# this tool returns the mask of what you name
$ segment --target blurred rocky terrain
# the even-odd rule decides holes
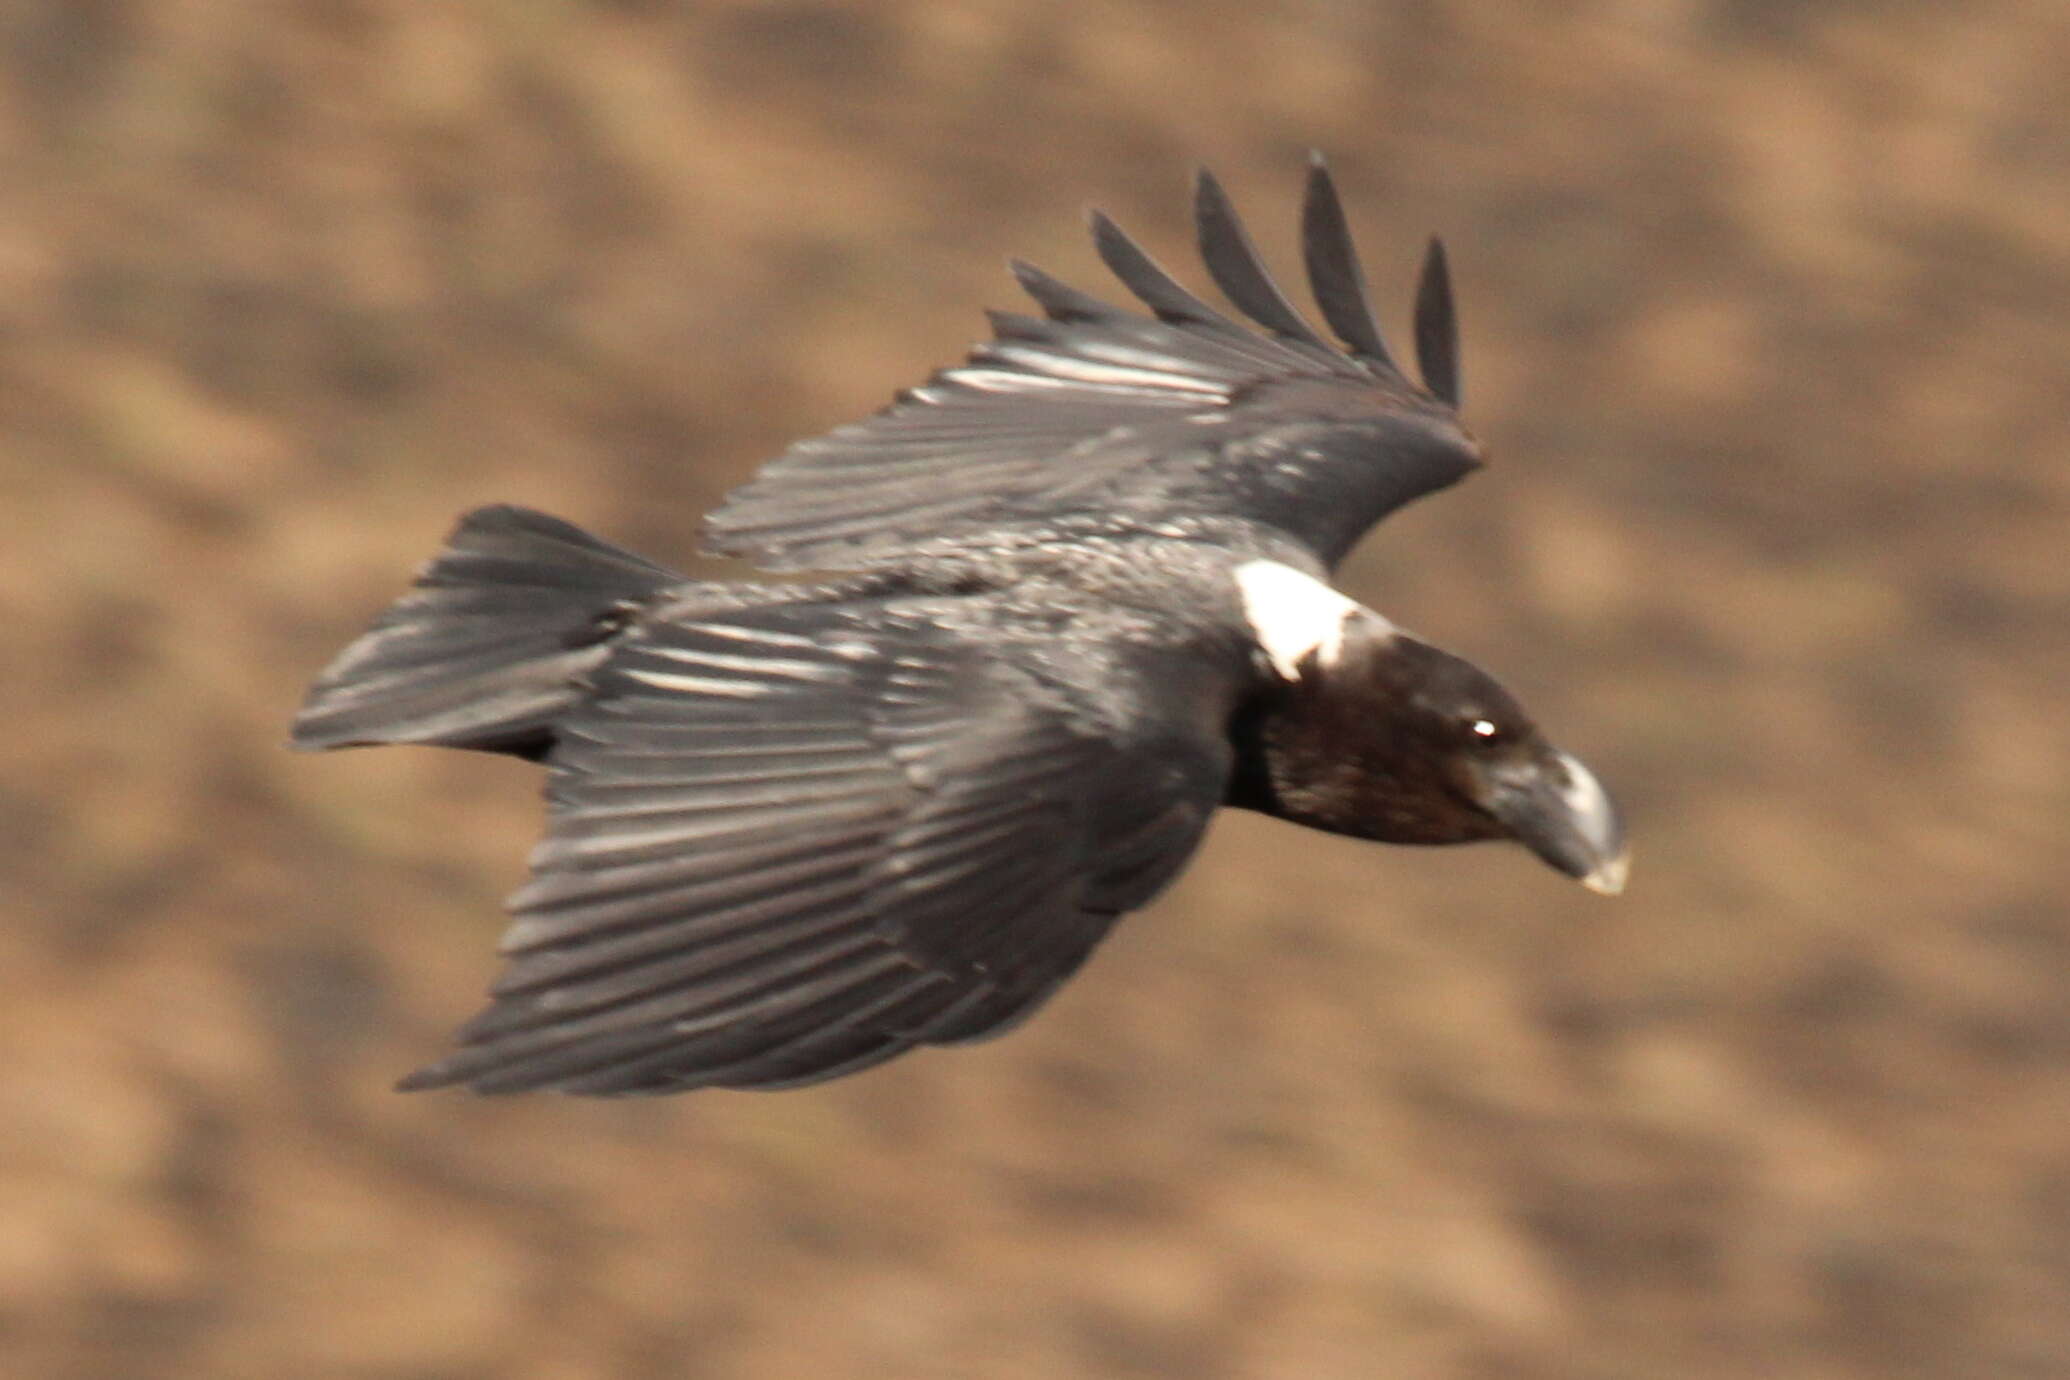
[[[2070,289],[2070,11],[2057,0],[1700,0],[715,3],[650,0],[13,0],[0,10],[0,696],[11,732],[0,775],[0,1374],[55,1380],[1157,1377],[1603,1380],[2070,1376]],[[1639,850],[1632,891],[1605,904],[1512,851],[1398,852],[1229,817],[1174,894],[1129,924],[1038,1021],[999,1044],[924,1055],[824,1089],[627,1104],[391,1094],[473,1007],[540,811],[531,769],[431,751],[292,757],[280,747],[302,684],[390,598],[463,508],[500,499],[545,507],[655,556],[691,562],[697,514],[787,440],[868,411],[981,334],[980,305],[1014,306],[1008,254],[1099,284],[1079,211],[1102,204],[1182,264],[1189,169],[1216,166],[1284,264],[1308,147],[1330,152],[1396,324],[1424,233],[1447,236],[1463,296],[1468,416],[1495,459],[1471,484],[1400,516],[1347,567],[1358,595],[1496,670],[1625,796]]]

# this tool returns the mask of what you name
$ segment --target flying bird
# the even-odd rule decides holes
[[[806,581],[694,582],[542,513],[501,505],[468,513],[410,590],[319,676],[293,726],[299,749],[417,742],[522,756],[547,769],[548,825],[512,910],[489,1006],[458,1032],[457,1050],[399,1085],[608,1095],[803,1085],[856,1072],[916,1047],[992,1037],[1024,1019],[1081,966],[1119,916],[1144,906],[1182,870],[1218,805],[1254,810],[1336,834],[1406,845],[1511,839],[1600,893],[1621,890],[1628,862],[1618,812],[1593,773],[1550,743],[1496,680],[1331,588],[1329,574],[1369,526],[1480,465],[1480,448],[1461,423],[1456,318],[1444,251],[1432,240],[1415,299],[1413,380],[1377,328],[1337,190],[1320,158],[1308,172],[1301,230],[1307,275],[1329,339],[1303,316],[1265,267],[1220,184],[1203,171],[1193,207],[1206,272],[1248,325],[1184,287],[1103,213],[1089,218],[1099,258],[1150,314],[1119,308],[1016,260],[1011,269],[1041,315],[991,312],[993,338],[870,418],[795,444],[706,518],[706,546]]]

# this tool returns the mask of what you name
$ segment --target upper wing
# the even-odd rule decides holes
[[[1144,903],[1184,864],[1222,795],[1229,749],[1217,741],[1122,746],[1025,702],[970,645],[879,605],[868,619],[799,606],[642,628],[596,674],[596,698],[560,722],[550,764],[550,832],[533,856],[534,878],[515,896],[493,1003],[461,1033],[460,1051],[406,1080],[405,1088],[464,1083],[483,1091],[668,1092],[702,1086],[777,1087],[836,1077],[922,1045],[992,1034],[1031,1010],[1078,967],[1119,914]]]
[[[1424,388],[1398,369],[1374,321],[1340,201],[1320,159],[1311,164],[1302,227],[1307,270],[1321,313],[1344,347],[1333,346],[1306,322],[1269,275],[1217,181],[1201,173],[1194,206],[1201,255],[1217,286],[1264,334],[1240,324],[1182,287],[1101,212],[1091,218],[1100,257],[1156,319],[1119,310],[1017,261],[1013,271],[1045,316],[991,313],[995,338],[872,418],[794,445],[707,518],[707,545],[773,569],[850,568],[931,537],[978,525],[1115,512],[1146,522],[1222,515],[1278,527],[1333,565],[1367,528],[1398,506],[1460,479],[1478,463],[1476,446],[1457,424],[1456,328],[1444,255],[1433,240],[1418,294],[1415,337]]]

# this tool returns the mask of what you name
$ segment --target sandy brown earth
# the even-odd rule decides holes
[[[19,0],[0,8],[0,697],[0,1374],[88,1378],[1055,1377],[2054,1377],[2070,1375],[2070,446],[2069,10],[2057,0],[1666,0],[834,5],[547,0]],[[923,1056],[811,1092],[616,1104],[389,1093],[473,1006],[540,810],[525,766],[424,751],[294,758],[279,749],[300,685],[389,597],[462,508],[497,499],[543,505],[656,555],[689,560],[697,514],[786,440],[867,411],[980,333],[979,304],[1012,305],[1008,253],[1093,281],[1078,210],[1097,201],[1180,260],[1189,167],[1217,166],[1281,254],[1309,146],[1333,153],[1377,278],[1404,297],[1423,233],[1448,236],[1465,301],[1469,416],[1496,458],[1471,484],[1402,516],[1347,569],[1355,593],[1500,672],[1626,796],[1639,849],[1631,893],[1605,904],[1509,850],[1389,851],[1231,817],[1172,896],[1129,924],[1041,1019],[1003,1043]]]

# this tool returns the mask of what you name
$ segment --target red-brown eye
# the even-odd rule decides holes
[[[1504,741],[1508,735],[1505,729],[1493,720],[1486,718],[1475,718],[1468,723],[1468,734],[1475,743],[1482,745],[1494,745]]]

